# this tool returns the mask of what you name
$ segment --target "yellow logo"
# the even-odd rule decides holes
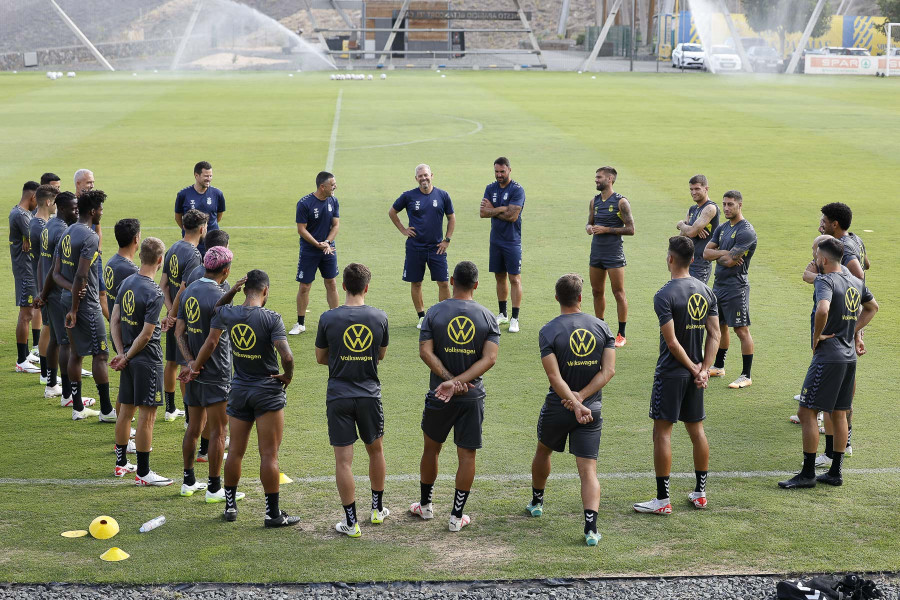
[[[570,348],[577,357],[585,357],[592,353],[596,347],[596,337],[589,331],[585,329],[576,329],[570,336],[569,342]]]
[[[44,250],[48,250],[49,240],[49,230],[45,228],[41,233],[41,245]]]
[[[610,212],[614,212],[614,208],[613,206],[609,206],[608,211]]]
[[[107,345],[104,339],[100,343],[100,350],[102,351],[106,351],[107,349]]]
[[[112,290],[114,286],[114,273],[112,267],[106,266],[104,270],[104,280],[107,290]]]
[[[135,301],[134,294],[132,290],[127,290],[122,299],[121,303],[122,309],[126,315],[130,316],[134,313],[135,307]]]
[[[845,306],[851,313],[855,313],[859,310],[861,297],[860,296],[860,292],[854,287],[849,287],[845,294]]]
[[[249,325],[240,323],[234,326],[231,330],[231,339],[237,349],[243,351],[247,351],[253,348],[256,342],[256,336],[254,331]]]
[[[185,312],[189,323],[195,323],[199,320],[200,316],[200,308],[198,300],[194,296],[188,298],[185,304]]]
[[[62,240],[61,245],[63,254],[66,258],[70,258],[72,249],[71,246],[71,240],[70,235],[66,235]]]
[[[343,341],[347,349],[353,352],[362,352],[368,350],[372,344],[373,336],[372,332],[366,325],[360,324],[353,324],[348,327],[343,334]]]
[[[688,298],[688,312],[691,318],[696,321],[702,320],[708,314],[708,302],[706,298],[699,293],[695,293]]]
[[[475,328],[474,324],[468,317],[462,316],[456,316],[448,325],[447,332],[451,340],[458,345],[465,345],[473,341],[475,333]]]
[[[179,273],[179,266],[178,259],[177,255],[173,253],[169,261],[169,273],[171,278],[177,278]]]

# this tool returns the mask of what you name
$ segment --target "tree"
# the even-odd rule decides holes
[[[756,32],[771,31],[776,32],[780,40],[781,54],[785,55],[786,45],[785,39],[788,33],[803,32],[817,4],[817,0],[742,0],[743,9],[749,25]],[[818,37],[824,34],[830,28],[833,11],[830,2],[826,2],[821,15],[812,32],[812,37]],[[879,0],[879,2],[889,2],[900,5],[900,0]]]
[[[891,22],[900,22],[900,0],[876,0],[878,6],[882,15],[887,18],[883,27],[886,33],[886,23]]]

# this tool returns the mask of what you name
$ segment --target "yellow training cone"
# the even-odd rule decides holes
[[[112,547],[100,556],[101,559],[107,561],[112,562],[124,560],[131,556],[117,547]]]
[[[291,483],[294,481],[282,472],[280,475],[279,483],[282,484],[286,484]]]
[[[87,535],[89,531],[83,530],[74,530],[70,531],[66,531],[61,533],[62,537],[71,538],[83,537]]]
[[[119,531],[118,523],[112,517],[106,516],[100,516],[93,520],[89,527],[89,531],[94,538],[101,539],[107,539],[116,535]]]

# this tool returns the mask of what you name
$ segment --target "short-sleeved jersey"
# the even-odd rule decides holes
[[[864,271],[866,270],[865,264],[867,255],[865,246],[863,240],[857,235],[849,231],[845,236],[849,238],[855,243],[857,251],[857,257],[860,262],[860,264]]]
[[[601,193],[595,196],[593,202],[593,224],[613,228],[625,227],[620,208],[620,201],[626,198],[620,194],[614,192],[608,199],[604,201]],[[623,251],[622,235],[606,234],[592,235],[592,248],[597,250],[604,254],[615,254]]]
[[[131,356],[130,363],[162,364],[160,314],[164,304],[162,291],[153,279],[137,273],[128,277],[121,283],[116,301],[119,308],[121,335],[126,355],[130,350],[132,345],[143,329],[145,323],[155,324],[155,328],[150,341],[137,355]]]
[[[24,252],[23,247],[25,240],[30,240],[30,224],[33,218],[33,214],[17,205],[9,213],[9,242],[13,274],[14,278],[26,278],[33,274],[32,260],[30,253]]]
[[[846,271],[819,274],[815,280],[815,303],[825,300],[830,302],[828,317],[822,335],[834,335],[834,337],[823,340],[819,343],[813,356],[813,363],[845,363],[856,362],[857,358],[854,341],[855,328],[863,304],[872,300],[873,296],[863,282]]]
[[[344,305],[328,311],[320,316],[315,344],[316,348],[329,349],[329,376],[326,401],[354,398],[381,398],[381,389],[377,368],[381,348],[388,346],[388,320],[385,312],[370,306],[348,306]]]
[[[734,225],[729,221],[724,222],[715,229],[710,241],[716,243],[719,250],[730,251],[735,248],[743,248],[743,264],[731,267],[726,267],[720,264],[716,264],[714,288],[729,289],[735,289],[747,286],[749,282],[747,276],[752,258],[757,247],[757,235],[752,225],[746,219],[742,219]]]
[[[34,276],[38,293],[41,292],[44,281],[41,276],[40,267],[41,233],[46,226],[47,221],[35,215],[31,220],[29,224],[29,237],[30,247],[29,254],[31,258],[32,272]]]
[[[190,284],[182,294],[179,304],[177,318],[184,321],[188,347],[194,357],[198,355],[209,334],[211,323],[216,310],[216,304],[227,291],[227,284],[219,285],[213,280],[203,278]],[[232,363],[230,339],[228,335],[222,335],[218,344],[196,379],[199,383],[230,383],[232,372],[231,367]]]
[[[60,275],[70,282],[74,282],[79,263],[82,258],[89,260],[92,268],[88,269],[86,294],[79,304],[79,311],[88,309],[97,311],[101,310],[99,300],[99,271],[94,267],[95,261],[100,260],[99,247],[99,237],[91,228],[79,221],[70,226],[64,231],[57,248],[60,258]],[[65,289],[62,293],[62,302],[67,305],[71,302],[71,292]]]
[[[260,307],[236,306],[220,306],[211,320],[210,328],[225,331],[230,337],[234,372],[231,384],[267,388],[276,392],[282,389],[281,383],[270,376],[279,373],[279,365],[274,343],[279,340],[286,340],[286,331],[281,316],[276,312]]]
[[[61,218],[53,217],[46,224],[41,233],[40,257],[41,261],[40,271],[44,274],[42,275],[46,281],[46,275],[52,271],[54,257],[61,238],[67,228],[66,224]],[[58,286],[53,286],[53,290],[49,293],[48,298],[55,298],[59,297],[61,290]]]
[[[331,229],[332,219],[339,218],[339,202],[333,195],[323,200],[317,198],[313,192],[298,200],[296,211],[296,224],[306,224],[307,230],[318,243],[326,240]],[[313,246],[301,237],[300,244],[302,248],[322,252],[318,246]]]
[[[212,230],[219,229],[218,220],[218,213],[225,212],[225,199],[222,191],[214,187],[209,187],[205,192],[201,193],[197,192],[193,185],[191,185],[179,191],[176,197],[175,212],[181,214],[185,213],[192,209],[196,209],[208,215],[207,230]]]
[[[202,263],[189,272],[186,277],[183,278],[183,283],[186,288],[196,281],[205,276],[205,268]],[[231,288],[229,286],[224,290],[226,291]],[[227,282],[223,284],[228,285]]]
[[[444,239],[443,221],[445,215],[453,214],[454,210],[450,196],[445,190],[434,187],[428,195],[423,193],[417,188],[403,192],[397,200],[392,205],[396,212],[407,211],[409,226],[414,228],[416,235],[407,239],[407,248],[421,250],[433,248]]]
[[[505,187],[501,187],[499,183],[495,181],[487,186],[484,193],[484,198],[488,199],[494,208],[498,208],[506,206],[515,206],[524,207],[525,199],[524,188],[512,179]],[[506,221],[496,217],[491,218],[491,226],[490,243],[505,246],[517,246],[521,244],[522,212],[521,210],[515,222]]]
[[[676,338],[692,362],[699,363],[703,361],[704,344],[707,320],[711,316],[718,316],[716,297],[707,285],[693,277],[688,277],[669,280],[654,296],[654,308],[661,327],[672,320]],[[654,376],[661,377],[691,377],[690,371],[673,356],[665,341],[664,336],[660,333],[659,355]]]
[[[720,209],[716,203],[707,199],[707,201],[701,205],[695,204],[689,208],[688,213],[687,224],[693,226],[704,210],[709,206],[714,207],[716,211],[714,216],[704,228],[707,234],[705,238],[698,236],[691,238],[694,244],[694,262],[704,261],[708,263],[703,257],[703,251],[711,239],[711,235],[719,225],[720,217]]]
[[[539,345],[542,358],[553,354],[556,358],[562,378],[570,389],[577,392],[587,386],[602,368],[602,355],[605,349],[614,349],[615,339],[608,326],[604,321],[585,313],[579,312],[559,315],[541,328],[539,335]],[[582,400],[585,405],[596,403],[598,408],[602,398],[602,390],[598,390],[594,395]],[[562,399],[551,386],[545,400],[558,402]]]
[[[464,372],[482,357],[484,344],[490,342],[499,345],[500,331],[496,319],[490,311],[473,300],[462,300],[450,298],[432,306],[426,313],[420,333],[420,342],[433,340],[434,353],[451,374],[458,375]],[[470,382],[475,386],[462,395],[454,396],[454,401],[475,400],[484,399],[485,393],[482,377]],[[432,372],[430,376],[430,387],[429,396],[433,395],[433,390],[441,384],[443,380]]]
[[[201,254],[196,246],[184,240],[179,240],[168,249],[165,255],[163,263],[163,272],[167,277],[170,298],[173,302],[184,277],[200,264],[202,260]]]
[[[132,260],[130,260],[116,253],[109,260],[104,268],[103,275],[103,282],[106,288],[108,305],[111,314],[122,283],[126,278],[138,272],[139,270]]]

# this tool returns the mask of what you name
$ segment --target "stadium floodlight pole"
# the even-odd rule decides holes
[[[528,29],[528,36],[534,53],[537,57],[540,64],[546,69],[546,65],[540,47],[534,34],[533,29],[521,4],[520,0],[513,0],[521,23],[523,27]]]
[[[822,13],[826,0],[818,0],[799,42],[793,54],[786,70],[784,74],[794,74],[801,55],[806,46],[814,28]]]
[[[623,0],[615,0],[598,37],[590,54],[583,64],[581,70],[586,72],[591,68],[596,59],[620,8],[623,4]]]
[[[172,61],[170,68],[171,71],[175,71],[180,61],[195,26],[203,5],[203,0],[197,0],[194,10],[190,17],[181,40]]]
[[[398,29],[402,28],[402,24],[406,16],[411,0],[404,0],[400,9],[396,20],[393,25],[391,33],[390,33],[383,49],[380,57],[377,62],[377,65],[383,65],[386,58],[390,52],[391,59],[393,56],[392,48]]]
[[[634,71],[634,55],[636,47],[635,38],[635,30],[636,8],[636,0],[632,0],[631,17],[630,51],[630,66],[629,71],[632,72]]]
[[[81,31],[57,3],[55,0],[49,0],[54,9],[56,10],[62,19],[79,40],[86,46],[98,61],[106,68],[111,71],[116,71],[107,60]]]
[[[719,5],[727,25],[734,41],[736,49],[741,60],[742,66],[742,70],[748,73],[753,73],[752,65],[744,47],[740,34],[735,25],[731,14],[724,0],[719,0]]]

